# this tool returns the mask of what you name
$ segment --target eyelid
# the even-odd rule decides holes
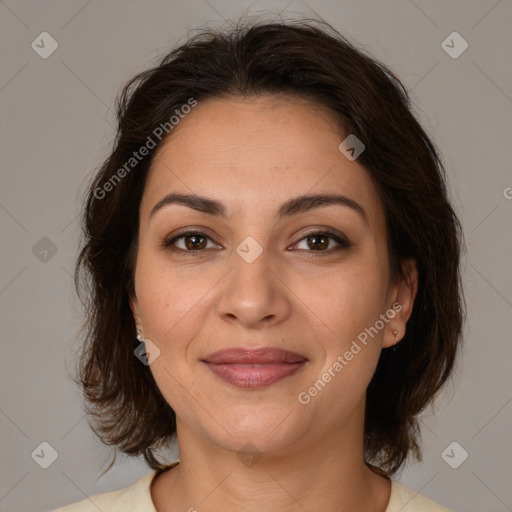
[[[306,232],[301,234],[300,237],[292,247],[295,247],[305,239],[312,236],[324,236],[336,242],[338,246],[325,250],[319,250],[291,249],[294,251],[302,251],[310,253],[314,256],[320,256],[334,253],[344,249],[349,249],[354,244],[342,233],[325,226],[313,228]],[[173,244],[180,239],[194,235],[205,238],[210,241],[219,246],[211,236],[201,230],[209,230],[204,227],[188,227],[180,229],[164,239],[161,244],[161,249],[183,254],[196,255],[202,252],[207,253],[212,249],[192,249],[190,250],[172,247]]]
[[[350,248],[353,244],[344,234],[336,232],[329,228],[316,228],[309,231],[301,235],[300,239],[293,245],[295,246],[302,242],[305,239],[312,236],[323,236],[330,239],[335,241],[338,245],[337,247],[322,251],[318,251],[310,250],[305,252],[323,254],[328,254],[338,251],[336,250],[346,249]]]
[[[182,228],[176,231],[171,235],[165,237],[160,245],[163,250],[170,250],[175,252],[190,253],[206,252],[206,249],[196,250],[187,250],[176,248],[172,248],[172,244],[173,244],[178,240],[187,236],[191,236],[195,235],[203,237],[213,242],[217,245],[212,236],[203,231],[208,231],[208,228],[202,227],[185,227],[187,228]]]

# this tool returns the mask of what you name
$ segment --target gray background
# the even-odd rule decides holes
[[[411,93],[417,115],[443,154],[453,201],[463,223],[468,247],[463,270],[468,302],[465,350],[453,378],[437,401],[435,411],[429,409],[423,417],[424,463],[409,466],[394,478],[456,511],[512,511],[511,464],[511,343],[512,289],[510,224],[512,220],[512,187],[511,159],[512,69],[510,65],[512,8],[510,0],[454,1],[303,0],[263,1],[204,0],[131,2],[5,0],[0,3],[2,74],[0,82],[2,178],[0,200],[2,259],[0,274],[0,298],[2,321],[0,416],[1,439],[0,511],[42,511],[80,500],[91,494],[121,488],[151,471],[141,460],[120,458],[112,470],[98,480],[110,453],[93,435],[84,416],[79,392],[69,377],[74,368],[81,309],[73,291],[71,275],[77,252],[79,203],[90,175],[108,153],[113,134],[115,95],[132,75],[156,63],[155,58],[186,38],[188,30],[208,22],[216,26],[246,11],[284,10],[287,17],[318,14],[365,47],[397,73]],[[455,440],[470,455],[458,469],[452,469],[440,455]],[[60,46],[45,60],[30,45],[44,30],[50,33]],[[450,57],[440,44],[455,30],[470,44],[458,58]],[[30,456],[45,441],[58,452],[58,459],[44,470]],[[461,459],[462,449],[456,446],[451,459]]]

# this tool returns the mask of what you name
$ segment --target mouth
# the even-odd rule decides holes
[[[301,355],[296,353],[276,348],[246,349],[240,348],[222,350],[214,353],[201,360],[217,377],[238,387],[254,389],[268,386],[294,374],[307,363],[308,359]]]

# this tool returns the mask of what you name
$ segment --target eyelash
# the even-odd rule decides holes
[[[340,245],[333,249],[316,251],[312,250],[305,250],[306,252],[313,253],[310,257],[321,257],[326,254],[331,254],[351,247],[352,243],[345,239],[329,231],[316,230],[308,233],[299,240],[296,245],[307,238],[315,236],[325,236],[332,239]],[[173,244],[180,239],[189,236],[198,236],[213,241],[209,236],[199,231],[189,230],[180,233],[170,238],[165,238],[160,247],[165,250],[169,250],[173,252],[177,252],[186,253],[187,256],[196,256],[200,253],[204,253],[208,249],[194,250],[188,250],[172,247]],[[303,251],[305,249],[297,249]]]

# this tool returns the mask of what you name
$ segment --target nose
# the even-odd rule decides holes
[[[255,260],[249,263],[237,254],[233,252],[233,268],[228,274],[221,289],[217,309],[218,315],[225,321],[239,324],[247,329],[258,329],[283,322],[290,315],[291,305],[290,296],[291,292],[284,282],[278,268],[273,268],[264,250]]]

